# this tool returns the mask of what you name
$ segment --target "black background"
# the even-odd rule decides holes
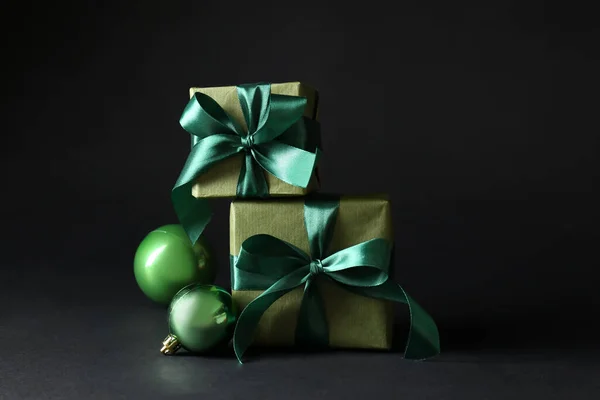
[[[2,3],[2,233],[0,398],[150,398],[176,394],[217,398],[278,398],[285,389],[288,398],[355,397],[385,393],[411,398],[504,398],[518,394],[548,398],[595,398],[598,370],[595,320],[600,299],[594,272],[598,264],[599,219],[598,24],[591,8],[572,2],[377,2],[337,5],[320,2],[197,2],[97,2]],[[445,353],[429,363],[404,362],[399,353],[338,352],[321,354],[267,353],[241,368],[230,356],[163,358],[157,350],[167,329],[165,310],[148,302],[136,286],[131,265],[135,249],[148,231],[175,220],[169,193],[189,150],[189,138],[177,123],[191,86],[213,86],[262,81],[280,82],[300,80],[318,88],[325,155],[321,172],[325,191],[348,193],[388,192],[392,197],[397,251],[397,279],[439,321]],[[220,264],[218,283],[228,287],[228,201],[216,201],[214,218],[206,233]]]

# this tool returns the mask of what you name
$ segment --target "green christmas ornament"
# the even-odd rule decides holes
[[[216,269],[205,239],[202,235],[193,246],[182,226],[173,224],[163,226],[151,232],[143,239],[136,252],[134,260],[134,272],[137,283],[146,296],[158,303],[168,305],[176,293],[183,287],[192,283],[210,284],[214,282]]]
[[[231,296],[226,290],[214,285],[191,284],[185,287],[176,294],[169,307],[169,335],[164,339],[161,353],[168,355],[174,354],[178,349],[183,348],[194,353],[206,352],[232,336],[236,315]]]

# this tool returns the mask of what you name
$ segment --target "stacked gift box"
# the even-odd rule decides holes
[[[199,239],[211,216],[208,199],[216,197],[233,198],[230,209],[230,239],[231,295],[236,315],[233,345],[239,360],[250,345],[391,349],[395,302],[402,303],[410,308],[409,337],[405,353],[406,358],[423,359],[439,353],[438,331],[432,319],[393,279],[393,234],[390,202],[386,195],[356,196],[322,194],[318,171],[319,160],[323,157],[320,138],[318,91],[298,82],[190,89],[190,99],[179,122],[191,137],[191,152],[173,190],[173,203],[180,221],[192,244]]]

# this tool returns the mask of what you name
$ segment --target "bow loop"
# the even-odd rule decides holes
[[[328,257],[323,261],[329,277],[342,284],[351,286],[366,287],[378,286],[384,283],[388,278],[391,256],[391,246],[385,239],[375,238],[348,248],[342,250]]]
[[[260,84],[244,84],[237,87],[237,92],[241,107],[248,129],[248,135],[253,134],[263,128],[269,120],[271,115],[271,85],[262,83]]]
[[[251,237],[244,241],[241,246],[239,256],[232,259],[232,274],[233,290],[255,290],[270,286],[283,277],[303,267],[308,265],[310,261],[303,252],[292,244],[282,241],[270,235],[260,234]]]
[[[255,140],[257,144],[269,143],[285,134],[290,129],[296,126],[299,128],[292,129],[296,135],[300,132],[300,136],[307,136],[301,132],[306,131],[308,126],[306,120],[303,116],[307,103],[307,99],[303,97],[271,94],[268,111],[268,118],[262,123],[258,125],[256,131],[249,131],[255,133]],[[289,144],[294,145],[294,143]]]
[[[199,139],[203,139],[209,136],[219,134],[241,135],[242,130],[239,126],[221,107],[214,99],[200,92],[196,92],[185,107],[179,121],[181,126],[189,133],[195,136]]]

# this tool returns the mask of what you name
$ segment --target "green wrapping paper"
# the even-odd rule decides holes
[[[329,347],[345,348],[389,349],[392,343],[393,305],[390,301],[366,297],[352,292],[324,277],[316,276],[316,285],[322,297],[329,333]],[[281,199],[277,201],[234,200],[230,210],[230,251],[232,256],[238,255],[243,242],[254,235],[268,234],[294,245],[309,254],[309,244],[304,219],[304,199]],[[329,252],[333,253],[371,239],[380,238],[393,242],[390,205],[385,195],[362,197],[342,197],[332,235]],[[254,344],[268,346],[290,346],[295,344],[295,335],[300,307],[303,295],[303,287],[297,287],[274,302],[261,318],[254,337]],[[264,291],[262,290],[233,290],[232,297],[240,311]],[[236,288],[236,282],[232,280],[232,286]]]

